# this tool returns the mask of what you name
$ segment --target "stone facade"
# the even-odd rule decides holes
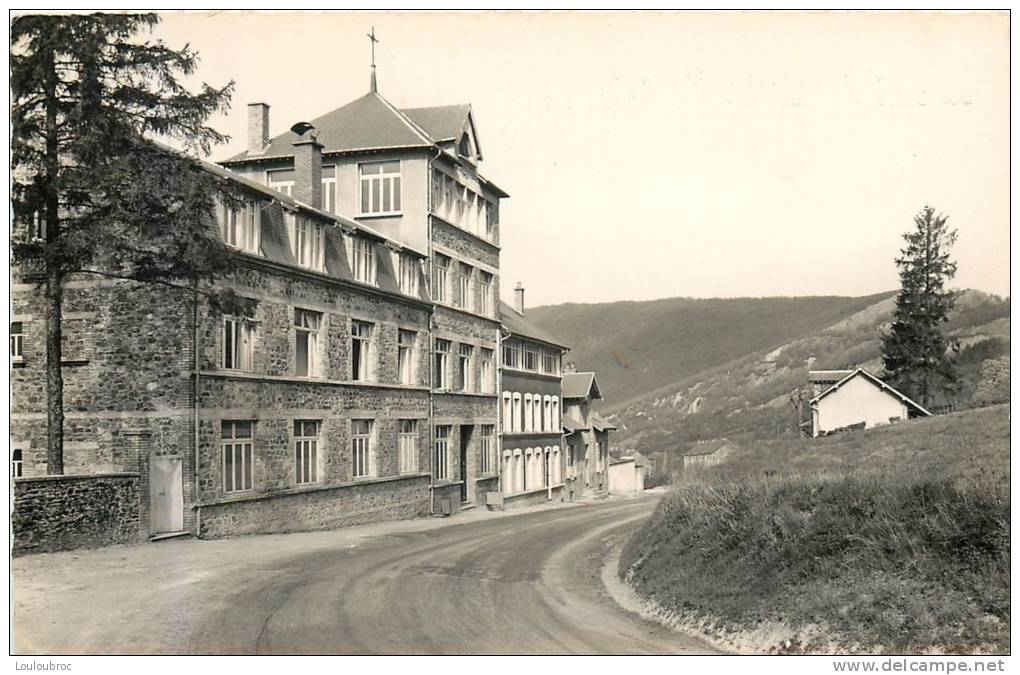
[[[15,479],[13,484],[14,500],[12,514],[13,555],[95,547],[138,542],[142,536],[138,474],[113,474],[53,476]]]

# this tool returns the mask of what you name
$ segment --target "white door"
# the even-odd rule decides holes
[[[183,530],[183,490],[181,457],[151,457],[150,464],[150,497],[151,529],[154,534],[170,532],[178,532]]]

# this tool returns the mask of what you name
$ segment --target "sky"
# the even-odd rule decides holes
[[[318,13],[166,13],[155,35],[176,48],[188,42],[202,57],[194,84],[236,82],[232,108],[210,124],[233,139],[210,156],[216,161],[245,148],[247,102],[269,103],[272,136],[366,94],[369,84],[369,29],[375,28],[379,92],[399,108],[471,102],[484,158],[480,170],[512,196],[501,205],[502,290],[507,297],[518,280],[527,288],[527,305],[687,297],[803,295],[864,295],[898,288],[895,258],[915,214],[927,203],[947,215],[960,234],[953,251],[959,267],[954,286],[1009,295],[1009,31],[1008,15],[948,13],[554,13],[550,12]]]

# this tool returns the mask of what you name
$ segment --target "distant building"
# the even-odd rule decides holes
[[[736,444],[726,439],[713,439],[715,440],[700,441],[690,448],[683,456],[683,469],[688,469],[694,467],[704,467],[719,464],[732,454],[737,448]]]
[[[611,459],[608,470],[609,492],[616,494],[634,494],[643,492],[648,469],[648,460],[638,453],[632,456],[624,456],[617,459]]]
[[[609,432],[618,428],[593,410],[593,403],[603,398],[594,372],[566,372],[563,377],[562,396],[564,407],[562,422],[567,450],[565,482],[568,496],[575,497],[585,492],[605,494],[608,490],[609,444]],[[568,365],[568,371],[573,367]]]
[[[810,401],[812,436],[817,437],[834,431],[852,428],[869,428],[889,423],[897,420],[931,415],[925,408],[863,368],[848,371],[812,371],[810,375],[812,383],[820,390]]]

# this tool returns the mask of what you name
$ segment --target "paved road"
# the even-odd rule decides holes
[[[651,512],[655,499],[645,499],[537,510],[522,514],[465,514],[451,519],[380,525],[331,533],[310,533],[213,541],[179,541],[90,552],[19,558],[15,562],[15,645],[18,653],[413,654],[711,653],[709,646],[623,611],[606,593],[600,574],[609,544]]]

